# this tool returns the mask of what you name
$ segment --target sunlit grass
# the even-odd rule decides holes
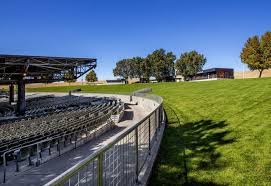
[[[150,183],[152,185],[180,185],[184,184],[193,185],[271,185],[271,88],[271,78],[263,78],[265,79],[233,80],[206,82],[166,83],[152,84],[117,85],[111,86],[80,86],[83,92],[126,93],[139,89],[147,87],[152,87],[154,93],[163,96],[165,103],[165,108],[168,118],[168,126],[166,130],[160,151]],[[51,88],[27,89],[31,91],[64,92],[79,87],[55,87]]]

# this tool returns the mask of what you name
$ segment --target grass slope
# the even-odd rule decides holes
[[[164,98],[165,108],[168,118],[168,124],[157,161],[150,181],[150,185],[181,185],[185,184],[192,185],[271,185],[271,119],[270,115],[271,111],[271,78],[265,78],[263,79],[235,80],[204,82],[170,83],[152,84],[117,85],[111,86],[84,86],[80,87],[85,92],[99,92],[112,93],[129,92],[146,87],[152,87],[154,93],[160,95]],[[57,88],[51,88],[29,89],[29,91],[67,91],[76,87],[61,87]]]

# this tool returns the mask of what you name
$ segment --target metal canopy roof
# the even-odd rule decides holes
[[[90,70],[96,67],[97,60],[93,58],[84,58],[62,57],[40,56],[13,55],[0,55],[0,84],[5,84],[12,83],[18,80],[18,78],[23,78],[26,83],[33,83],[48,82],[61,81],[65,80],[65,74],[73,75],[73,77],[75,80]]]

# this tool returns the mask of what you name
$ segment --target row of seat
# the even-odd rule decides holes
[[[69,96],[57,97],[50,95],[46,96],[43,96],[40,98],[35,97],[31,98],[31,97],[26,100],[26,102],[27,108],[25,114],[17,117],[15,117],[15,112],[13,106],[9,105],[9,107],[13,108],[13,112],[12,110],[9,115],[5,114],[3,114],[1,118],[1,111],[0,114],[0,124],[4,124],[16,122],[16,120],[20,119],[27,119],[31,118],[44,116],[56,113],[64,112],[70,110],[76,110],[81,107],[83,106],[87,106],[97,100],[97,98],[93,97],[92,98],[88,98],[80,96]],[[7,120],[7,116],[13,116],[8,119]]]
[[[18,121],[4,125],[0,125],[0,155],[9,150],[32,143],[38,141],[67,133],[83,130],[85,126],[86,127],[91,127],[94,123],[99,125],[99,121],[96,120],[102,117],[108,113],[115,111],[120,108],[124,104],[120,101],[115,99],[89,98],[85,97],[85,98],[78,99],[81,105],[75,109],[71,109],[64,112],[55,113],[47,116],[33,118],[25,120]]]
[[[8,104],[1,104],[0,107],[0,117],[12,116],[14,113],[14,107]]]
[[[44,115],[56,112],[60,112],[64,111],[68,108],[73,107],[77,107],[82,105],[83,104],[89,104],[96,98],[89,98],[78,96],[64,96],[62,97],[50,97],[47,99],[42,99],[34,103],[30,102],[29,104],[27,101],[27,109],[25,115],[28,116],[35,116]]]

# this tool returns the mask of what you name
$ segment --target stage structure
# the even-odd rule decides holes
[[[13,55],[0,55],[0,84],[9,85],[9,97],[10,103],[14,101],[14,85],[17,84],[18,88],[17,110],[18,114],[24,114],[26,105],[25,98],[25,84],[30,83],[46,83],[53,82],[62,81],[70,79],[76,79],[80,77],[86,73],[90,70],[96,67],[97,63],[97,59],[91,58],[84,58],[62,57],[40,56]]]

